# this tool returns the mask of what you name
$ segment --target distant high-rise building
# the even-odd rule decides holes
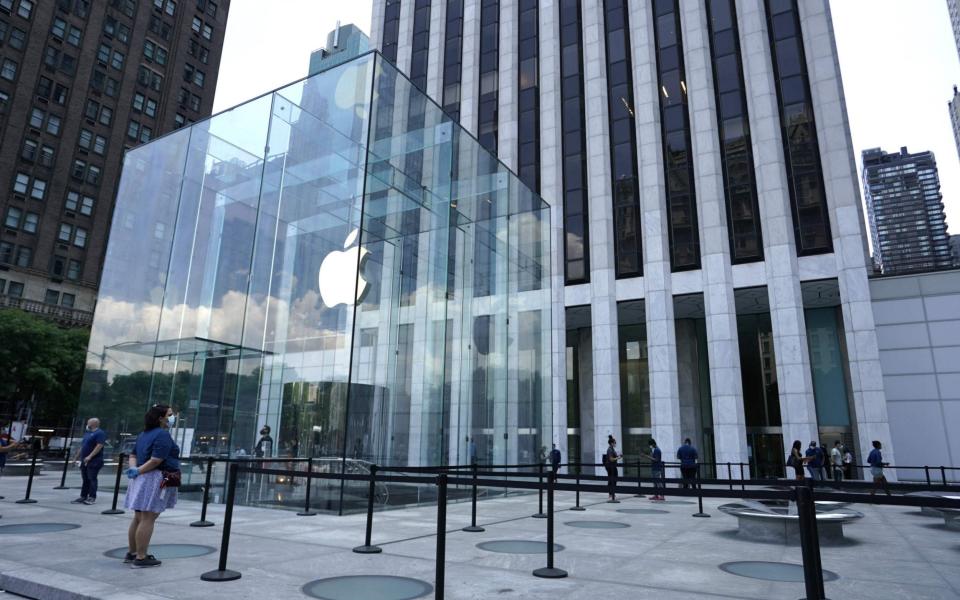
[[[948,104],[955,141],[958,152],[958,157],[960,157],[960,93],[956,84],[953,88],[954,95],[952,100]]]
[[[905,146],[897,153],[887,153],[878,148],[863,151],[863,187],[870,219],[875,262],[883,274],[903,273],[952,267],[952,259],[935,157],[931,151],[910,154]]]
[[[313,75],[348,61],[370,50],[370,41],[368,36],[353,24],[342,25],[338,23],[336,28],[328,34],[325,47],[310,53],[309,75]]]
[[[958,52],[958,56],[960,56],[960,2],[957,0],[947,0],[948,9],[955,40],[955,44]]]
[[[211,1],[137,0],[90,1],[86,0],[0,0],[0,191],[0,307],[17,307],[46,315],[68,325],[88,324],[92,317],[124,150],[211,114],[230,0]],[[172,230],[157,231],[156,236],[172,236]]]
[[[960,267],[960,235],[956,234],[951,236],[949,241],[952,255],[954,262],[954,266]]]

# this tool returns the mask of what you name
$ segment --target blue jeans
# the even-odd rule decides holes
[[[807,465],[807,469],[810,474],[811,479],[818,481],[823,480],[823,475],[821,467],[817,467],[809,465]]]
[[[100,464],[92,464],[81,466],[80,471],[82,479],[81,498],[85,498],[96,499],[98,484],[98,474],[103,465],[101,462]]]

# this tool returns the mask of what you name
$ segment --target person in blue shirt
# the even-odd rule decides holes
[[[889,497],[892,493],[889,490],[883,469],[888,463],[883,462],[881,441],[875,440],[872,443],[873,448],[868,456],[867,462],[870,466],[871,474],[873,478],[874,486],[869,495],[874,495],[878,489],[882,489]]]
[[[680,463],[681,476],[683,480],[682,489],[695,488],[695,482],[697,471],[697,466],[698,454],[696,449],[692,444],[690,438],[686,438],[683,445],[678,450],[676,456]]]
[[[822,450],[818,448],[816,441],[811,441],[809,447],[805,453],[806,465],[812,479],[816,481],[820,481],[823,480],[823,474],[822,470],[823,464],[823,455]]]
[[[651,438],[648,443],[649,447],[649,452],[651,475],[653,479],[654,495],[649,499],[652,501],[665,501],[665,497],[663,493],[665,486],[663,480],[665,472],[661,449],[657,445],[655,440]]]
[[[549,454],[549,458],[551,466],[553,473],[557,473],[559,469],[561,461],[562,456],[560,450],[557,448],[555,443],[554,443],[551,450]]]
[[[155,405],[147,411],[144,420],[144,431],[138,435],[134,451],[130,456],[126,474],[130,479],[125,500],[126,508],[134,510],[135,514],[128,531],[129,550],[124,560],[135,568],[159,566],[161,562],[148,553],[155,522],[160,513],[175,506],[177,498],[177,488],[164,486],[165,473],[180,472],[179,450],[168,430],[177,422],[172,408],[164,405]]]
[[[100,427],[100,420],[96,417],[88,419],[85,432],[80,447],[74,457],[78,464],[82,480],[81,495],[71,503],[90,505],[95,504],[98,486],[98,475],[104,463],[103,453],[102,451],[106,442],[106,434]]]

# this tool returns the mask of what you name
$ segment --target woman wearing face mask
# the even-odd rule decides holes
[[[136,512],[128,532],[129,548],[124,560],[135,568],[159,566],[161,562],[147,552],[154,529],[154,523],[161,512],[176,505],[177,488],[164,484],[165,477],[169,480],[173,474],[180,475],[179,450],[168,430],[174,425],[176,419],[171,408],[164,405],[155,405],[147,411],[144,421],[144,429],[137,439],[134,452],[130,456],[126,475],[130,478],[125,501],[125,507]]]
[[[616,440],[612,435],[608,435],[608,447],[603,456],[603,464],[607,472],[608,494],[608,503],[620,503],[616,498],[616,494],[615,490],[618,478],[617,462],[621,457],[616,450]]]

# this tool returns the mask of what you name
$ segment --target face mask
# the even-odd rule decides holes
[[[268,431],[264,429],[260,431],[261,435],[267,435],[268,433]]]
[[[176,416],[175,415],[171,415],[166,417],[167,423],[169,427],[173,427],[175,424],[176,420]]]

